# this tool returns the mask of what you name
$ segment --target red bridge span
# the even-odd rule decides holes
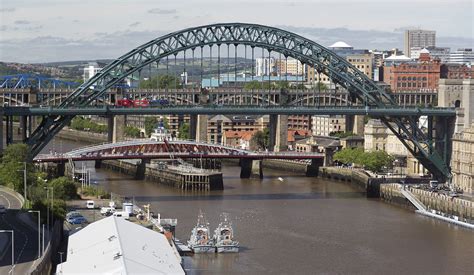
[[[242,170],[241,177],[246,178],[253,174],[258,174],[262,177],[262,160],[267,159],[308,160],[306,164],[306,176],[317,176],[319,167],[323,165],[324,159],[324,154],[313,152],[308,153],[300,152],[255,152],[218,144],[200,143],[202,142],[176,140],[174,141],[162,141],[135,140],[126,142],[110,143],[85,147],[61,154],[39,154],[34,159],[35,162],[40,163],[46,162],[57,163],[61,166],[60,170],[64,170],[64,163],[71,161],[96,161],[96,166],[100,168],[100,162],[104,160],[141,159],[141,166],[153,159],[239,159]]]

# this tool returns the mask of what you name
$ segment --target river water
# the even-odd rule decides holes
[[[240,167],[225,164],[223,168],[225,190],[208,192],[186,192],[147,181],[138,181],[127,176],[103,169],[96,169],[91,179],[111,192],[134,198],[138,205],[150,203],[152,212],[160,212],[163,218],[178,218],[176,236],[183,241],[187,240],[195,223],[199,209],[206,213],[212,232],[217,225],[220,212],[229,212],[234,225],[235,236],[241,245],[241,252],[233,255],[229,254],[196,255],[184,258],[184,267],[189,274],[351,274],[474,274],[474,232],[463,228],[416,214],[412,211],[388,204],[376,199],[367,199],[364,194],[346,183],[306,177],[302,175],[283,171],[264,169],[264,179],[239,179]],[[45,150],[66,151],[83,145],[67,141],[54,140]],[[93,167],[93,163],[88,163],[88,167]],[[283,182],[277,179],[282,176]]]

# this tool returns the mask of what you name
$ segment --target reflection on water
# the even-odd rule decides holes
[[[240,170],[235,166],[224,166],[224,191],[186,192],[147,181],[138,181],[115,172],[99,169],[93,175],[93,180],[112,192],[134,198],[138,205],[150,203],[152,211],[161,213],[163,218],[178,218],[176,236],[184,242],[188,239],[200,208],[205,212],[212,230],[217,226],[221,212],[228,212],[235,228],[235,238],[242,245],[240,254],[198,255],[184,258],[184,266],[189,274],[223,274],[236,273],[259,274],[314,274],[318,273],[365,274],[474,274],[474,233],[465,229],[418,215],[409,210],[390,205],[373,199],[366,199],[364,194],[345,183],[305,177],[294,173],[264,169],[265,179],[242,179],[238,177]],[[62,147],[68,150],[79,145],[64,141]],[[93,163],[88,163],[89,168],[93,169]],[[283,183],[277,177],[283,177]]]

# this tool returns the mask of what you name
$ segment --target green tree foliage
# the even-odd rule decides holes
[[[28,149],[27,145],[23,144],[11,144],[5,149],[0,166],[0,184],[7,186],[13,189],[22,194],[24,190],[24,162],[28,163],[26,166],[27,174],[27,186],[31,185],[35,181],[34,168],[33,164],[27,162]]]
[[[189,123],[184,123],[180,125],[178,131],[178,138],[186,140],[190,139],[190,127]]]
[[[146,135],[149,137],[153,132],[154,128],[155,129],[157,122],[157,118],[153,116],[147,116],[144,122]]]
[[[360,165],[369,170],[374,172],[378,172],[382,171],[382,168],[391,166],[393,162],[393,157],[383,151],[379,151],[367,152],[360,148],[347,148],[337,152],[334,156],[334,160],[347,164],[351,164],[351,163]]]
[[[257,148],[258,149],[264,150],[268,148],[269,144],[270,135],[269,130],[270,129],[266,128],[262,131],[259,131],[255,132],[251,139],[251,143],[255,145]]]
[[[169,88],[182,88],[181,81],[180,77],[179,77],[172,75],[160,75],[158,76],[152,77],[151,79],[143,81],[141,81],[139,87],[145,89]]]
[[[306,89],[305,85],[300,83],[301,84],[290,84],[289,82],[285,81],[276,81],[272,82],[264,81],[260,82],[255,80],[253,81],[247,82],[244,86],[245,91],[246,90],[259,90],[257,89],[265,90],[272,89],[276,90],[285,89]]]
[[[109,126],[100,124],[93,122],[89,119],[78,116],[76,116],[72,121],[70,127],[73,129],[83,131],[90,131],[96,133],[106,133],[108,129],[108,127]]]
[[[110,197],[110,193],[106,192],[102,187],[96,186],[85,186],[85,187],[81,189],[81,193],[85,196],[90,196],[99,198],[104,199],[109,199]]]
[[[124,132],[126,136],[136,138],[140,137],[141,132],[139,128],[131,126],[126,126]]]

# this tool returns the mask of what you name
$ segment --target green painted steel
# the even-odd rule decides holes
[[[115,60],[104,68],[92,78],[81,86],[58,107],[63,109],[88,106],[96,99],[104,95],[108,89],[117,84],[125,78],[147,66],[168,56],[172,56],[186,50],[221,44],[244,45],[261,48],[280,53],[287,57],[292,57],[306,64],[313,66],[316,70],[330,77],[332,81],[346,88],[353,97],[368,106],[382,108],[396,107],[396,104],[389,94],[343,58],[313,41],[293,33],[272,27],[252,24],[232,23],[223,23],[191,28],[168,34],[144,44],[136,48]],[[411,153],[437,178],[444,180],[450,177],[450,171],[447,161],[434,149],[434,145],[429,139],[426,133],[419,128],[417,119],[419,115],[412,116],[408,113],[406,117],[380,116],[383,122],[389,126],[402,141]],[[36,155],[72,118],[75,114],[69,115],[51,115],[44,119],[41,124],[33,133],[28,142],[31,147],[32,156]]]
[[[208,115],[216,115],[220,114],[229,115],[272,115],[276,114],[293,115],[367,115],[376,117],[381,116],[399,117],[414,116],[427,116],[450,117],[454,116],[456,112],[454,108],[429,108],[401,107],[397,106],[392,108],[387,107],[335,106],[322,106],[318,107],[298,106],[267,106],[265,107],[253,106],[174,106],[155,108],[125,108],[106,105],[102,107],[71,107],[66,109],[53,107],[40,108],[36,107],[4,107],[4,114],[8,116],[55,116],[88,115],[100,115],[104,116],[111,115]]]

